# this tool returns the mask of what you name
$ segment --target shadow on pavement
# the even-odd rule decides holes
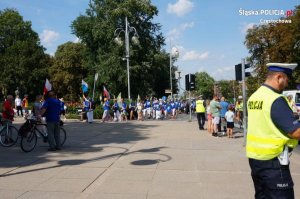
[[[107,123],[94,122],[92,124],[80,122],[66,122],[64,126],[67,132],[67,140],[61,151],[57,151],[53,153],[47,151],[48,147],[48,143],[43,143],[40,137],[36,147],[32,152],[24,153],[21,149],[19,144],[13,147],[7,148],[0,146],[0,169],[4,168],[5,172],[0,174],[10,173],[7,168],[17,169],[15,168],[25,166],[45,163],[53,160],[57,153],[60,159],[65,157],[68,159],[73,155],[77,155],[102,151],[108,145],[113,145],[118,147],[124,145],[124,151],[121,153],[115,153],[94,159],[88,160],[63,160],[58,164],[63,165],[74,165],[79,164],[83,161],[90,161],[103,159],[112,156],[116,156],[128,153],[126,144],[132,144],[137,141],[148,139],[147,134],[147,130],[150,128],[155,127],[155,125],[145,125],[141,122]],[[151,152],[155,152],[146,150],[160,150],[158,149],[145,149],[144,153]]]
[[[168,161],[172,159],[170,156],[164,154],[160,154],[154,153],[152,152],[158,152],[162,149],[167,147],[158,147],[146,149],[143,149],[129,152],[129,149],[121,147],[108,147],[111,148],[115,148],[124,150],[123,152],[106,155],[99,157],[88,159],[79,159],[61,160],[57,162],[59,164],[52,166],[39,168],[28,170],[23,171],[13,172],[2,174],[1,173],[0,177],[5,177],[17,175],[22,174],[39,171],[56,168],[64,166],[70,166],[79,165],[90,162],[116,157],[126,156],[131,154],[140,153],[146,154],[147,153],[152,153],[163,157],[166,159],[144,160],[140,160],[131,162],[132,165],[136,165],[140,166],[147,165],[156,164],[159,162],[164,162]]]

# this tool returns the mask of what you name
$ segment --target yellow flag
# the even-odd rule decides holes
[[[117,97],[117,101],[120,107],[121,105],[121,91]]]

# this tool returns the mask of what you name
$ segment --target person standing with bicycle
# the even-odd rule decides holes
[[[14,119],[14,115],[13,104],[14,99],[12,95],[8,95],[6,99],[3,104],[2,111],[2,116],[5,121],[6,122],[10,122],[11,124]]]
[[[9,147],[13,145],[17,142],[18,138],[18,131],[13,125],[12,127],[12,123],[14,120],[14,116],[13,103],[14,99],[12,95],[8,95],[6,99],[3,104],[2,111],[2,117],[1,122],[3,126],[0,129],[0,144],[5,147]]]
[[[48,93],[48,97],[43,104],[41,114],[45,116],[46,118],[48,135],[48,139],[49,147],[48,151],[54,151],[59,150],[61,149],[60,134],[60,102],[56,97],[56,95],[54,91],[49,91]]]
[[[5,126],[7,124],[12,124],[13,120],[14,120],[14,116],[13,103],[14,99],[12,95],[8,95],[6,99],[3,104],[2,111],[2,122],[4,125],[2,126]],[[5,142],[11,142],[11,140],[5,140]]]

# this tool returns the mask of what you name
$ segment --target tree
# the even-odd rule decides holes
[[[81,15],[74,20],[71,25],[73,33],[86,45],[89,55],[89,76],[93,76],[95,72],[99,72],[100,82],[105,83],[112,93],[127,93],[127,68],[124,60],[125,54],[125,46],[120,46],[114,42],[114,38],[119,35],[121,39],[125,37],[124,32],[120,30],[125,30],[125,17],[127,17],[131,27],[134,27],[139,37],[139,45],[133,45],[133,42],[130,42],[130,79],[132,96],[151,94],[156,95],[162,95],[169,84],[168,71],[169,65],[168,54],[161,50],[164,43],[164,38],[160,30],[160,25],[152,22],[153,17],[159,13],[155,6],[151,5],[150,1],[130,0],[91,0],[85,15]],[[135,33],[134,31],[129,33],[130,39]],[[115,35],[114,32],[117,28],[121,28]]]
[[[82,91],[80,90],[81,86],[81,80],[87,77],[87,61],[86,48],[84,44],[78,43],[67,42],[67,43],[60,45],[57,50],[54,57],[54,62],[50,69],[49,68],[50,74],[50,78],[54,88],[57,92],[62,95],[68,100],[74,100],[78,99],[78,96],[82,96]],[[92,80],[88,82],[91,87],[93,84]]]
[[[225,99],[229,100],[233,102],[233,100],[232,99],[237,96],[240,95],[241,91],[240,93],[239,85],[235,83],[237,82],[233,80],[229,81],[230,80],[222,80],[218,82],[218,85],[220,89],[221,95],[226,98]]]
[[[266,64],[269,62],[296,63],[300,64],[300,45],[297,45],[297,42],[300,41],[300,13],[295,10],[300,10],[300,6],[297,6],[294,11],[294,15],[282,18],[282,20],[291,20],[291,23],[279,23],[263,25],[257,26],[253,28],[248,30],[246,37],[245,43],[251,55],[249,58],[250,63],[254,68],[254,77],[248,79],[247,84],[250,90],[249,94],[257,89],[265,79],[265,76],[267,72]],[[295,89],[296,84],[300,83],[300,67],[298,67],[294,73],[289,85],[289,89]]]
[[[214,84],[215,80],[210,76],[209,75],[208,73],[204,72],[197,72],[196,74],[195,72],[196,80],[196,94],[198,95],[202,94],[204,98],[208,99],[212,99],[214,90]]]
[[[32,99],[37,94],[42,93],[47,72],[47,68],[51,60],[50,56],[44,54],[44,49],[40,44],[38,34],[31,29],[31,22],[27,21],[23,21],[23,19],[17,11],[12,9],[6,9],[0,12],[0,63],[1,67],[0,80],[0,85],[6,94],[14,94],[14,91],[18,86],[22,94],[28,93]]]

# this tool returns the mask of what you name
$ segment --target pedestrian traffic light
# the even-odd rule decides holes
[[[235,71],[236,81],[242,81],[242,65],[241,63],[236,65],[235,66]],[[251,73],[249,72],[245,72],[245,77],[247,77],[251,76]],[[250,64],[245,64],[245,69],[250,68]]]
[[[185,75],[185,90],[187,91],[191,90],[190,89],[189,85],[190,87],[189,80],[189,74]]]
[[[235,73],[236,81],[242,81],[242,64],[239,64],[235,65]]]
[[[185,83],[186,89],[187,91],[191,91],[195,90],[195,74],[189,74],[185,75]]]
[[[195,75],[194,74],[190,74],[190,91],[196,90],[195,89]]]

